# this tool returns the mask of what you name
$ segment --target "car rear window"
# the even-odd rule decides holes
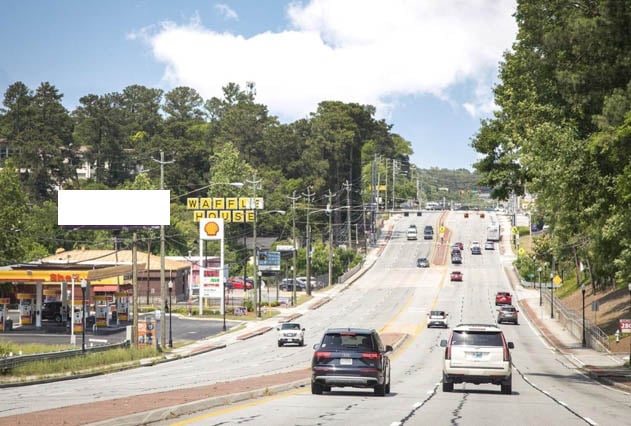
[[[503,340],[500,332],[483,332],[477,331],[473,332],[469,331],[454,331],[452,338],[452,345],[475,346],[496,346],[503,347]]]
[[[352,333],[348,333],[330,334],[326,334],[323,339],[321,346],[322,349],[328,349],[332,350],[339,349],[349,349],[358,348],[366,350],[372,350],[376,347],[371,336],[372,335]]]

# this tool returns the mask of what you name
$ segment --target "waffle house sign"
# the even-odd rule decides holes
[[[194,222],[198,222],[202,219],[207,218],[217,218],[222,219],[226,222],[242,222],[240,223],[254,222],[255,214],[255,210],[260,210],[264,208],[264,201],[262,197],[253,198],[251,197],[213,197],[211,198],[203,197],[197,198],[187,198],[187,210],[192,210]]]

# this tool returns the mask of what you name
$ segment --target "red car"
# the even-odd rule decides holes
[[[496,295],[495,301],[495,305],[497,306],[502,305],[512,305],[512,297],[510,293],[508,292],[498,292]]]
[[[244,287],[243,282],[243,278],[241,277],[233,277],[229,279],[227,287],[231,289],[243,289]],[[249,279],[247,279],[246,282],[246,286],[245,286],[247,290],[253,289],[253,282]]]
[[[452,271],[450,275],[450,280],[453,281],[463,281],[463,276],[462,272],[458,271]]]

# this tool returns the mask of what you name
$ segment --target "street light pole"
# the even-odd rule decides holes
[[[553,319],[554,317],[554,290],[553,273],[551,273],[550,276],[550,283],[551,303],[551,309],[550,318]]]
[[[631,334],[629,337],[629,366],[631,366]],[[631,305],[631,283],[629,283],[628,286],[630,301],[630,307]]]
[[[172,333],[172,313],[173,309],[172,304],[172,297],[173,283],[171,280],[168,282],[169,304],[169,339],[168,344],[170,348],[173,348]]]
[[[584,284],[581,285],[582,301],[582,347],[584,348],[587,346],[586,341],[585,318],[585,295],[586,289]]]
[[[542,270],[541,266],[539,267],[538,268],[538,276],[539,282],[540,298],[539,303],[541,307],[543,303],[542,298],[542,287],[541,274]]]
[[[86,307],[85,298],[87,283],[88,282],[84,279],[81,280],[82,300],[82,353],[85,353],[85,331],[86,323],[85,318],[86,318],[85,314]]]

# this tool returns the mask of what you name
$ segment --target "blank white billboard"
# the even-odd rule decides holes
[[[106,227],[119,226],[121,227],[170,225],[170,190],[59,190],[58,195],[58,226],[101,226]]]

